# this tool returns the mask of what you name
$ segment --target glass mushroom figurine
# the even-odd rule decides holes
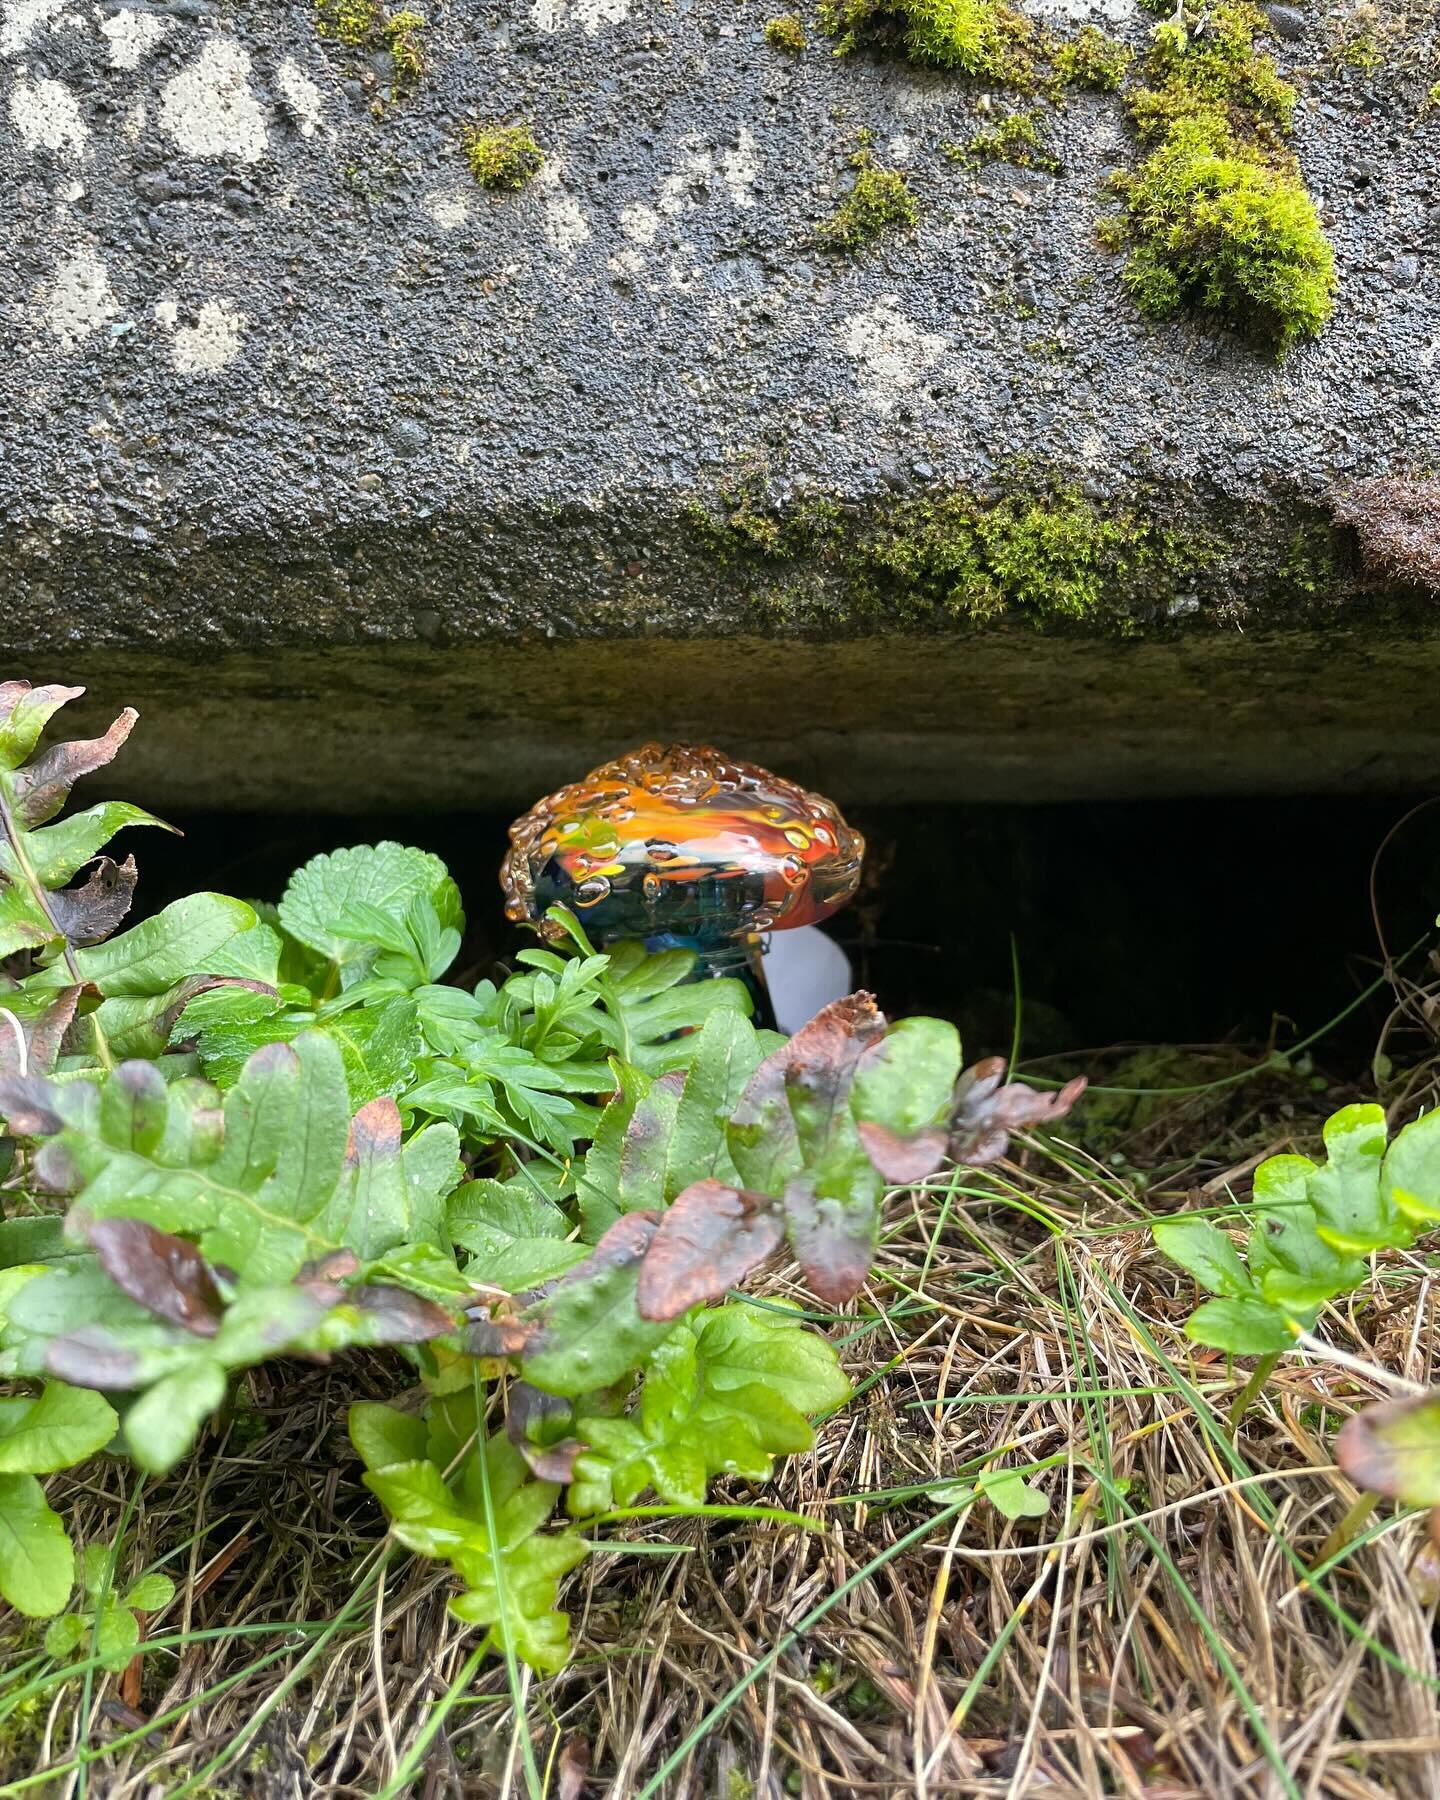
[[[571,909],[600,945],[638,939],[651,949],[686,947],[698,952],[697,976],[735,975],[751,986],[760,1023],[771,1022],[760,954],[760,933],[820,923],[852,897],[859,882],[865,840],[848,826],[833,803],[761,768],[732,760],[713,748],[648,743],[544,799],[510,827],[511,847],[500,870],[507,916],[559,941],[565,933],[544,914],[557,903]]]

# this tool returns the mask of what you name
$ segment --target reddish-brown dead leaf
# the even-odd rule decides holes
[[[947,1133],[937,1126],[908,1137],[900,1136],[879,1123],[860,1121],[856,1126],[869,1160],[887,1182],[908,1183],[924,1180],[938,1169],[947,1152]]]
[[[221,1298],[204,1258],[195,1247],[140,1220],[124,1218],[107,1218],[91,1221],[86,1235],[103,1269],[117,1287],[153,1314],[201,1337],[213,1337],[218,1331],[223,1308]]]
[[[800,1078],[809,1086],[848,1091],[848,1080],[865,1049],[884,1038],[886,1023],[871,994],[861,991],[830,1003],[757,1067],[747,1083],[733,1117],[736,1124],[758,1123],[766,1102],[783,1095],[787,1082]]]
[[[129,911],[138,878],[137,866],[132,855],[119,865],[108,856],[98,856],[92,863],[90,876],[82,886],[56,890],[49,895],[49,908],[62,933],[71,944],[83,946],[99,943],[116,929]]]
[[[1335,1458],[1341,1469],[1358,1487],[1413,1505],[1440,1506],[1440,1394],[1433,1393],[1369,1406],[1345,1421],[1335,1441]]]
[[[620,1152],[620,1188],[622,1193],[631,1193],[643,1186],[652,1188],[658,1197],[663,1176],[673,1110],[666,1107],[668,1097],[677,1096],[684,1090],[685,1072],[678,1069],[659,1076],[637,1104],[625,1133]]]
[[[24,1075],[43,1076],[51,1071],[59,1055],[65,1032],[73,1021],[78,1003],[86,989],[80,986],[70,986],[58,990],[48,1007],[33,1019],[21,1020],[16,1013],[6,1008],[5,991],[0,987],[0,1009],[6,1013],[0,1020],[0,1079]]]
[[[359,1266],[359,1260],[354,1251],[347,1248],[339,1248],[302,1265],[295,1278],[296,1283],[305,1284],[316,1282],[330,1283],[341,1280],[354,1272]]]
[[[1086,1087],[1086,1077],[1078,1077],[1057,1091],[1037,1091],[1018,1081],[1003,1085],[1006,1066],[1003,1058],[989,1058],[965,1071],[957,1085],[955,1106],[951,1121],[949,1152],[955,1162],[978,1168],[1003,1158],[1008,1148],[1010,1132],[1033,1125],[1052,1123],[1067,1115]]]
[[[645,1254],[638,1279],[636,1301],[641,1318],[659,1322],[677,1318],[694,1305],[721,1297],[767,1258],[780,1244],[784,1235],[783,1222],[771,1199],[707,1178],[686,1187],[664,1214]]]
[[[502,1359],[523,1355],[541,1329],[535,1321],[524,1321],[508,1315],[491,1316],[482,1308],[467,1308],[466,1316],[469,1321],[463,1333],[466,1354],[479,1358]]]
[[[791,1244],[811,1290],[826,1303],[837,1306],[853,1298],[862,1288],[873,1259],[878,1218],[877,1210],[865,1200],[845,1201],[829,1197],[817,1197],[810,1177],[799,1176],[788,1182],[784,1196],[784,1213]]]
[[[0,1080],[0,1118],[6,1122],[10,1134],[23,1138],[49,1137],[61,1131],[61,1120],[55,1109],[55,1091],[49,1082],[33,1076],[8,1076]]]
[[[588,1740],[577,1735],[568,1738],[562,1749],[558,1766],[558,1800],[581,1800],[589,1775],[591,1751]]]
[[[379,1096],[360,1108],[351,1121],[347,1144],[346,1161],[349,1166],[356,1166],[362,1161],[399,1153],[403,1121],[393,1096]]]
[[[451,1315],[436,1303],[393,1285],[375,1284],[354,1287],[341,1292],[341,1298],[356,1305],[369,1316],[376,1330],[376,1342],[388,1344],[414,1344],[438,1337],[455,1330],[455,1322]]]
[[[109,764],[126,741],[138,717],[135,709],[125,708],[103,737],[55,743],[18,771],[13,780],[14,809],[20,826],[30,830],[45,823],[62,809],[76,780]]]
[[[80,1327],[53,1340],[46,1349],[45,1364],[47,1372],[75,1385],[111,1390],[123,1390],[133,1386],[140,1363],[136,1354],[121,1344],[110,1330],[103,1326],[94,1325]]]

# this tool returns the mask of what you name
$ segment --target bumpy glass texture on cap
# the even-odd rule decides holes
[[[547,907],[562,903],[603,940],[673,934],[716,943],[744,934],[811,924],[827,918],[855,893],[865,842],[846,823],[832,802],[754,765],[734,761],[711,747],[663,746],[651,742],[547,797],[510,828],[511,846],[500,871],[509,918],[536,923],[544,936],[564,936],[543,918]]]

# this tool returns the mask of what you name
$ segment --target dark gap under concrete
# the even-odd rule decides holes
[[[1386,833],[1416,802],[1399,796],[849,809],[870,842],[866,882],[856,903],[831,926],[854,960],[857,985],[869,985],[892,1016],[927,1010],[958,1019],[970,1058],[1008,1051],[1012,1026],[1011,934],[1017,943],[1025,1001],[1024,1050],[1029,1056],[1130,1042],[1266,1044],[1275,1019],[1281,1048],[1322,1027],[1377,976],[1380,958],[1367,892],[1372,859]],[[139,899],[147,912],[193,888],[213,887],[252,898],[278,898],[290,870],[316,851],[390,836],[431,849],[445,858],[465,895],[469,930],[462,963],[473,980],[527,941],[504,921],[496,876],[509,816],[481,814],[335,816],[209,813],[184,817],[185,838],[130,834],[142,873]],[[1380,864],[1381,923],[1395,953],[1425,934],[1440,907],[1440,806],[1411,818]],[[1364,1004],[1327,1039],[1321,1054],[1338,1075],[1360,1073],[1389,1006],[1384,992]]]

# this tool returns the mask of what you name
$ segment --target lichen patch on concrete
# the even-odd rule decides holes
[[[425,209],[436,225],[447,231],[457,229],[464,224],[469,216],[469,203],[466,195],[460,189],[445,189],[427,194],[424,201]]]
[[[276,86],[292,112],[301,136],[305,138],[313,137],[323,118],[323,97],[320,89],[292,56],[281,61],[276,73]]]
[[[216,37],[207,42],[196,58],[167,84],[162,93],[160,115],[162,127],[184,153],[201,158],[231,159],[243,162],[257,162],[267,151],[265,114],[249,86],[251,58],[242,45],[232,38]]]
[[[594,35],[606,26],[621,23],[630,16],[630,0],[533,0],[531,17],[540,30],[551,33],[572,25],[581,27],[588,35]]]
[[[244,315],[217,301],[207,301],[200,306],[195,325],[176,326],[173,343],[173,358],[176,372],[185,375],[205,375],[219,373],[239,357],[242,346]]]
[[[64,10],[70,0],[6,0],[0,20],[0,54],[13,55],[26,48],[37,31]]]
[[[85,148],[88,132],[75,95],[61,83],[52,79],[42,79],[32,84],[19,80],[12,92],[10,102],[11,117],[22,141],[28,149],[42,148],[59,153],[81,153]]]
[[[123,8],[117,12],[100,20],[99,29],[109,42],[109,62],[114,69],[125,71],[137,69],[166,34],[169,22],[155,14],[131,8]]]
[[[841,340],[847,353],[860,364],[861,394],[867,405],[878,414],[888,414],[909,392],[919,386],[930,371],[946,357],[950,345],[943,335],[924,330],[898,309],[896,295],[882,295],[863,310],[850,315],[843,323]]]
[[[543,197],[545,233],[550,246],[568,258],[573,258],[592,234],[592,227],[575,194],[564,185],[564,161],[559,156],[548,159],[534,180]]]
[[[40,297],[45,323],[66,351],[73,350],[118,313],[106,266],[93,251],[85,248],[61,262]]]
[[[760,175],[760,163],[756,141],[752,133],[742,125],[739,130],[737,148],[722,153],[719,159],[721,173],[732,202],[737,207],[748,208],[754,204],[754,190]]]

